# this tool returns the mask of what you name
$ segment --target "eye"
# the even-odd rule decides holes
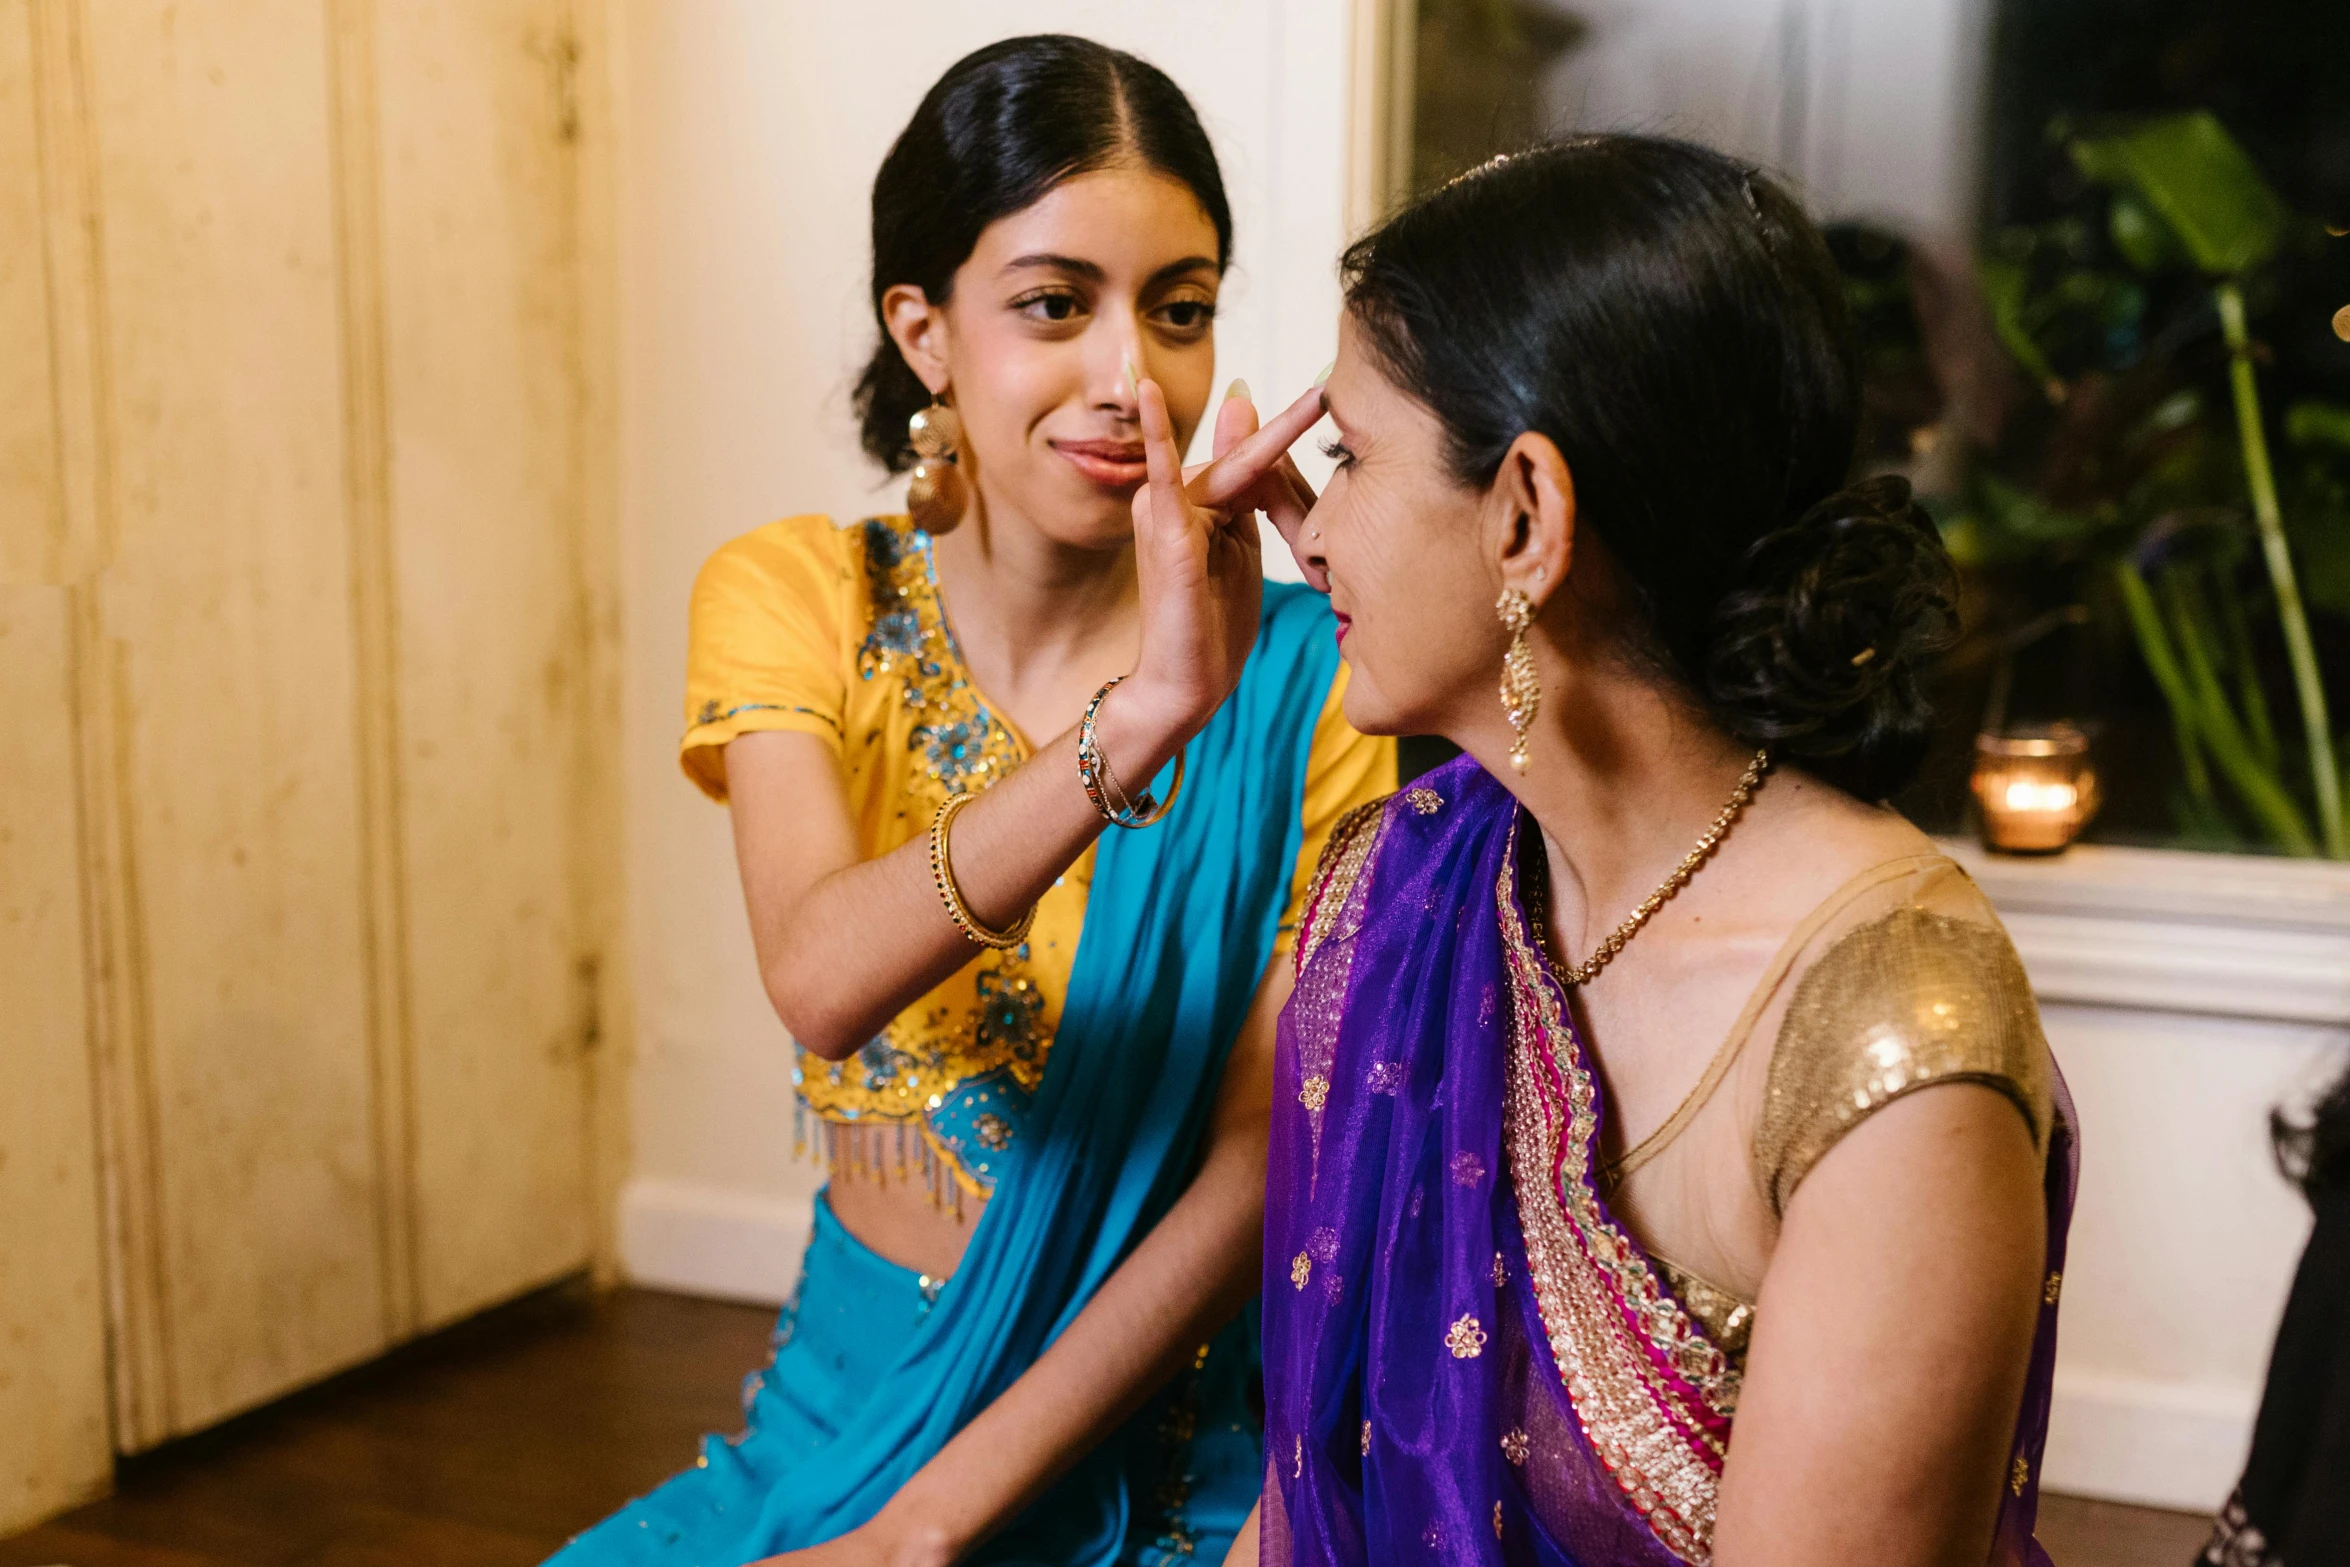
[[[1333,437],[1320,442],[1319,447],[1326,458],[1330,459],[1337,468],[1342,470],[1351,467],[1356,460],[1356,455],[1342,443]]]
[[[1078,294],[1066,289],[1038,290],[1011,301],[1013,309],[1036,320],[1053,323],[1064,323],[1074,320],[1083,310],[1084,302]]]
[[[1191,333],[1204,330],[1213,320],[1216,311],[1213,302],[1201,299],[1177,299],[1164,304],[1154,313],[1170,328],[1179,332]]]

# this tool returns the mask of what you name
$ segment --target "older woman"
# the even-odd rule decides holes
[[[1601,136],[1497,160],[1411,207],[1348,253],[1341,356],[1326,390],[1338,470],[1294,544],[1336,609],[1352,723],[1367,733],[1441,733],[1468,755],[1338,826],[1307,900],[1278,1048],[1266,1242],[1264,1555],[1283,1562],[1871,1563],[2045,1562],[2032,1536],[2074,1156],[2072,1117],[2014,952],[1980,892],[1884,801],[1925,750],[1924,671],[1954,630],[1954,577],[1935,532],[1895,479],[1850,486],[1858,380],[1837,274],[1799,207],[1767,179],[1711,151],[1650,139]]]

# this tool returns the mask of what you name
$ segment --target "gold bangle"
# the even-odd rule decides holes
[[[949,848],[949,833],[954,816],[978,797],[975,792],[952,794],[942,803],[934,817],[929,838],[929,854],[934,883],[952,921],[974,944],[997,950],[1010,950],[1025,942],[1037,911],[1033,904],[1013,925],[998,933],[981,924],[965,902],[952,872]]]

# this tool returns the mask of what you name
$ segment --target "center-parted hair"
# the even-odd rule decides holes
[[[934,305],[950,299],[953,279],[989,224],[1024,209],[1074,176],[1131,162],[1188,186],[1217,232],[1219,268],[1229,264],[1233,224],[1213,147],[1183,91],[1158,68],[1133,55],[1072,35],[1034,35],[1003,40],[962,57],[931,87],[882,162],[871,192],[871,300],[881,339],[854,393],[864,450],[892,473],[912,466],[907,420],[932,398],[890,338],[881,303],[890,286],[918,286]]]
[[[1923,677],[1957,634],[1955,572],[1935,528],[1897,477],[1845,487],[1856,455],[1860,370],[1839,274],[1819,234],[1784,190],[1747,166],[1703,147],[1641,136],[1595,136],[1536,148],[1483,165],[1415,203],[1348,250],[1341,264],[1348,306],[1390,378],[1439,418],[1457,480],[1487,486],[1518,435],[1536,430],[1556,443],[1572,474],[1579,526],[1595,533],[1632,588],[1639,622],[1625,633],[1632,652],[1689,692],[1733,736],[1774,750],[1865,800],[1889,795],[1914,773],[1930,738]]]

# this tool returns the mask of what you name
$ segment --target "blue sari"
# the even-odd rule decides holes
[[[1301,799],[1314,722],[1336,672],[1333,620],[1323,597],[1295,584],[1266,584],[1257,645],[1237,689],[1191,745],[1183,798],[1158,827],[1103,837],[1060,1025],[1029,1120],[954,1277],[933,1288],[856,1244],[821,1205],[799,1297],[779,1324],[777,1360],[754,1383],[742,1436],[705,1439],[698,1464],[574,1540],[548,1567],[727,1567],[835,1539],[866,1520],[1060,1335],[1191,1181],[1226,1057],[1269,959],[1302,838]],[[1263,1464],[1251,1394],[1257,1367],[1254,1310],[1220,1334],[1207,1355],[969,1560],[1068,1567],[1195,1556],[1217,1560],[1255,1499]],[[1159,1534],[1145,1520],[1174,1498],[1190,1527]]]

